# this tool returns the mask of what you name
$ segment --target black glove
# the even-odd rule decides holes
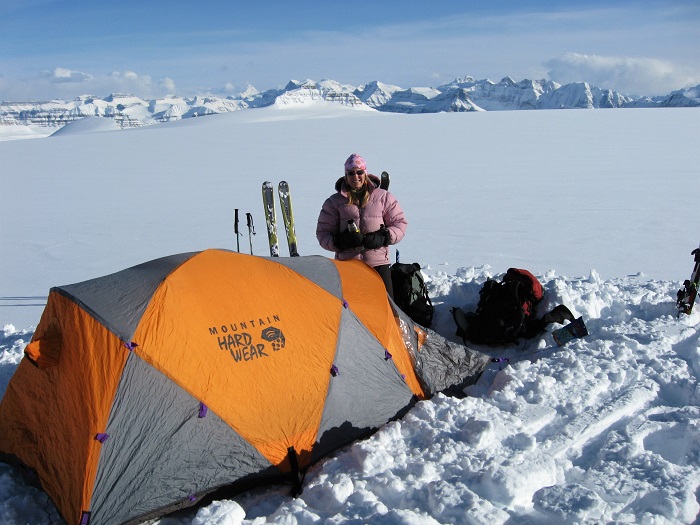
[[[358,231],[345,230],[338,234],[333,237],[333,241],[336,247],[341,251],[342,251],[361,246],[363,241],[363,235]]]
[[[365,249],[376,249],[384,246],[388,246],[390,241],[390,236],[389,231],[383,224],[378,231],[373,232],[365,234],[363,238],[362,243]]]

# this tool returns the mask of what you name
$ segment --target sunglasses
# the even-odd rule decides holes
[[[361,176],[365,174],[365,170],[349,170],[351,171],[346,171],[346,175],[348,176],[352,176],[357,175]]]

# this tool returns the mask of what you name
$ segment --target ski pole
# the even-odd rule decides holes
[[[253,220],[251,213],[246,213],[247,224],[249,232],[250,252],[252,256],[253,254],[252,239],[252,235],[255,235]]]
[[[237,252],[240,252],[239,237],[239,213],[238,215],[239,210],[235,209],[234,230],[234,231],[236,238]]]

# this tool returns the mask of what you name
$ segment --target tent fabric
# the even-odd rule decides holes
[[[413,367],[420,380],[421,388],[427,395],[431,396],[439,392],[459,397],[463,396],[463,389],[467,386],[476,382],[484,369],[491,361],[490,356],[467,347],[447,340],[432,330],[414,324],[409,317],[392,302],[398,325],[408,354],[411,358]]]
[[[392,304],[377,273],[360,261],[334,261],[323,257],[261,258],[224,250],[207,250],[160,258],[104,277],[52,289],[39,325],[0,403],[0,456],[32,469],[66,522],[115,525],[140,522],[192,504],[213,491],[292,478],[291,454],[302,470],[332,451],[366,435],[393,418],[399,417],[417,400],[476,378],[488,361],[484,355],[447,342],[435,333],[422,330]]]
[[[135,516],[146,516],[155,509],[167,508],[174,501],[186,501],[192,496],[227,484],[230,471],[237,471],[242,478],[255,475],[272,478],[279,473],[266,459],[211,410],[207,410],[205,417],[199,417],[200,403],[163,375],[132,354],[128,361],[106,433],[109,437],[102,446],[100,465],[95,483],[101,490],[95,492],[89,508],[93,509],[90,523],[123,523]],[[138,428],[139,432],[124,432],[120,430]],[[171,461],[174,454],[178,456],[177,461]]]
[[[50,294],[45,310],[33,337],[34,342],[48,334],[52,340],[60,333],[61,343],[58,365],[41,370],[25,358],[21,361],[9,383],[0,405],[0,453],[10,454],[35,471],[43,488],[52,499],[68,523],[77,523],[82,509],[89,508],[90,488],[97,469],[101,445],[94,437],[107,426],[110,409],[129,353],[124,351],[123,343],[93,318],[85,315],[78,305],[57,294]]]
[[[178,266],[197,253],[186,253],[161,258],[100,278],[61,287],[55,287],[51,291],[65,296],[77,303],[118,337],[125,341],[130,341],[133,333],[154,290],[160,285],[164,278]]]

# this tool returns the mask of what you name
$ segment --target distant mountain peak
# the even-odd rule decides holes
[[[404,88],[375,80],[360,86],[343,84],[331,79],[313,80],[289,80],[284,88],[260,92],[250,84],[240,94],[223,98],[213,94],[199,95],[189,98],[170,95],[154,100],[144,100],[132,94],[112,93],[102,98],[86,94],[69,101],[54,100],[47,102],[0,102],[0,125],[31,124],[58,127],[87,116],[110,117],[122,127],[140,126],[184,118],[270,106],[274,104],[286,106],[323,102],[340,104],[349,107],[387,112],[419,113],[553,109],[579,109],[653,107],[700,107],[700,86],[675,91],[664,97],[650,97],[632,98],[611,90],[598,88],[584,81],[563,85],[545,79],[537,80],[525,79],[517,82],[509,76],[503,77],[497,84],[488,79],[478,80],[471,76],[463,76],[439,87],[414,87]]]

